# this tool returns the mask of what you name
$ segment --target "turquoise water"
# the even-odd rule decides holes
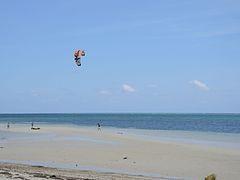
[[[149,114],[136,114],[133,113],[129,114],[0,114],[0,123],[29,123],[33,122],[36,124],[40,123],[63,124],[72,124],[82,126],[96,126],[98,122],[104,127],[127,128],[139,129],[154,130],[169,130],[190,131],[207,132],[230,133],[240,133],[240,114]]]

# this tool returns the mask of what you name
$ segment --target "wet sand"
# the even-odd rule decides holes
[[[132,175],[123,174],[109,173],[103,173],[92,171],[70,170],[59,169],[40,166],[34,166],[24,165],[18,164],[0,163],[0,179],[4,180],[5,179],[13,179],[34,180],[54,179],[63,180],[114,180],[112,179],[119,180],[123,180],[121,179],[128,180],[149,180],[160,179],[158,178],[151,177]]]
[[[207,174],[215,173],[218,179],[238,179],[240,175],[240,153],[239,149],[209,146],[207,145],[186,143],[170,141],[159,141],[143,138],[133,133],[126,133],[114,128],[110,130],[103,129],[99,131],[95,128],[80,127],[72,126],[40,125],[41,129],[36,131],[32,130],[25,125],[16,125],[8,130],[2,130],[0,145],[0,158],[2,162],[6,162],[22,164],[37,165],[64,169],[62,176],[67,175],[67,171],[86,172],[89,176],[94,175],[93,179],[101,178],[101,175],[111,174],[109,178],[115,173],[114,179],[120,178],[121,179],[133,178],[131,175],[142,175],[146,177],[136,176],[134,178],[140,178],[154,177],[158,179],[203,179]],[[37,170],[33,167],[29,167],[34,173]],[[28,166],[19,166],[22,168],[28,169]],[[123,176],[122,174],[129,174]]]

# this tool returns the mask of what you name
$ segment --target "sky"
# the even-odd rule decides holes
[[[34,1],[26,0],[1,0],[0,13],[0,113],[141,113],[240,113],[240,0],[203,0],[199,1],[181,0],[123,0],[119,1],[107,0],[91,0],[87,1],[75,0],[38,0]],[[76,66],[73,57],[73,52],[78,49],[85,49],[86,55],[82,60],[82,67]]]

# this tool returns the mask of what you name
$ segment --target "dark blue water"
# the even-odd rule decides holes
[[[35,124],[39,123],[64,124],[69,124],[89,126],[96,126],[98,122],[103,126],[107,126],[121,128],[134,128],[139,129],[162,130],[174,130],[195,131],[208,132],[231,133],[240,133],[240,114],[0,114],[0,123],[29,123],[34,122]]]

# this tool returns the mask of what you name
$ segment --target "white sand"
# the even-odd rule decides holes
[[[120,173],[135,174],[152,175],[160,177],[174,177],[186,179],[204,179],[205,176],[211,173],[215,173],[218,179],[239,179],[240,175],[240,153],[239,149],[218,147],[214,147],[205,145],[188,144],[179,142],[153,141],[143,139],[136,135],[128,133],[121,134],[118,129],[97,131],[97,129],[71,126],[64,126],[42,125],[40,131],[32,131],[25,125],[14,125],[8,130],[10,134],[12,133],[23,132],[23,138],[20,133],[5,140],[0,133],[0,146],[5,148],[0,148],[0,159],[10,162],[16,162],[40,165],[44,165],[74,169],[91,170],[107,172],[115,172]],[[127,159],[122,158],[127,157]]]

